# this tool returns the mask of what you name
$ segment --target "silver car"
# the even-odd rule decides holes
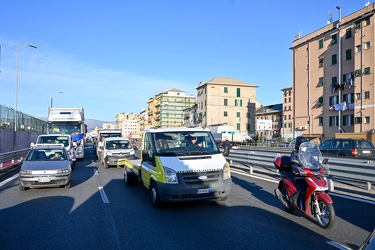
[[[21,191],[25,191],[27,188],[50,187],[59,187],[63,186],[66,188],[70,188],[71,183],[72,161],[69,160],[67,152],[63,145],[38,145],[31,148],[22,164],[19,174],[19,187]]]

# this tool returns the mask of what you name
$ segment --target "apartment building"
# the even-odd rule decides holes
[[[342,132],[360,133],[370,131],[375,128],[374,89],[374,43],[375,24],[374,13],[374,4],[370,4],[364,8],[345,17],[341,18],[341,10],[338,6],[340,19],[304,37],[297,35],[291,46],[293,67],[292,98],[293,102],[292,109],[292,131],[300,131],[304,135],[314,138],[324,139],[334,137],[335,133]]]
[[[183,110],[192,107],[195,103],[195,96],[186,95],[187,92],[176,89],[171,89],[160,93],[149,99],[148,104],[148,124],[150,127],[157,128],[180,127],[184,124],[184,119]]]
[[[239,133],[254,135],[255,133],[255,108],[260,107],[260,103],[256,98],[256,90],[258,86],[246,83],[234,78],[216,77],[207,82],[201,82],[197,88],[197,111],[199,124],[198,125],[203,127],[215,124],[221,124],[225,123],[235,127]]]
[[[283,136],[281,134],[283,109],[283,104],[276,104],[272,105],[262,106],[257,109],[255,113],[256,119],[256,129],[255,140],[269,139],[273,138],[277,138]]]
[[[115,117],[116,129],[121,129],[122,135],[122,136],[132,138],[140,138],[140,116],[139,114],[131,113],[117,113]]]
[[[282,110],[280,135],[286,140],[291,139],[296,137],[295,131],[293,128],[292,130],[293,124],[293,93],[293,89],[292,87],[289,87],[281,89],[282,93]],[[305,129],[302,127],[298,127],[296,131],[301,131]]]

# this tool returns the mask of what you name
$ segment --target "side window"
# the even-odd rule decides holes
[[[325,149],[330,148],[331,142],[330,140],[326,140],[328,141],[324,141],[321,146],[321,148]]]
[[[336,149],[341,148],[341,142],[338,140],[333,140],[332,144],[332,148],[338,148]]]
[[[150,133],[146,133],[145,135],[144,142],[144,150],[146,150],[148,155],[148,159],[146,160],[150,160],[153,159],[154,153],[152,145]]]
[[[350,142],[346,140],[342,142],[342,148],[345,149],[350,149],[351,148],[350,143]]]

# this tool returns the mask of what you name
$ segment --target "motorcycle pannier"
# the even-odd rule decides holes
[[[281,171],[283,171],[291,169],[290,162],[290,156],[277,156],[274,160],[274,164],[277,169]]]

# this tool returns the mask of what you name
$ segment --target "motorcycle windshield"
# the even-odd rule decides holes
[[[316,170],[320,168],[323,160],[318,144],[313,142],[305,142],[300,145],[299,152],[299,160],[303,166],[304,167],[312,170]]]

